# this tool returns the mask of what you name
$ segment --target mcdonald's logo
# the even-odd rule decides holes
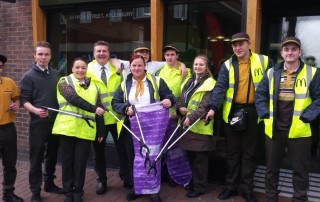
[[[297,79],[296,81],[296,85],[295,86],[297,87],[299,83],[301,88],[304,84],[304,87],[308,86],[307,85],[306,79],[304,78],[300,79]]]
[[[262,76],[263,74],[263,72],[261,68],[255,68],[254,71],[254,76],[257,76],[261,74]]]

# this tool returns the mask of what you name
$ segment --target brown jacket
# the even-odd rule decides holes
[[[189,130],[180,141],[179,143],[181,148],[192,151],[209,151],[213,150],[213,140],[212,136],[204,135],[197,133],[195,133]],[[208,104],[211,97],[212,91],[208,92],[205,93],[197,110],[194,110],[191,114],[187,115],[190,121],[190,125],[196,121],[202,114],[206,112],[206,109]],[[194,76],[188,80],[182,91],[181,95],[177,100],[176,104],[177,108],[177,115],[181,115],[179,112],[179,108],[183,107],[187,107],[187,104],[185,104],[185,99],[184,94],[187,89],[195,79],[195,76]],[[203,83],[209,76],[210,75],[206,75],[203,77],[198,78],[199,86],[203,84]],[[200,121],[204,124],[204,123],[201,119]]]

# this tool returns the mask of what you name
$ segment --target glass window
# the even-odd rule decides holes
[[[241,31],[241,20],[243,16],[242,11],[242,1],[236,0],[222,0],[218,1],[197,1],[187,4],[167,2],[164,25],[165,29],[165,44],[174,44],[180,51],[180,60],[186,63],[188,67],[192,67],[193,58],[198,54],[206,54],[210,61],[212,71],[215,76],[218,73],[220,64],[230,57],[232,55],[232,51],[230,41],[232,34]]]
[[[281,62],[282,60],[280,53],[281,47],[280,43],[283,38],[287,36],[295,36],[299,38],[301,42],[302,55],[301,59],[308,64],[314,66],[319,66],[320,64],[316,64],[320,61],[320,43],[316,43],[316,39],[318,38],[317,30],[320,30],[319,26],[320,22],[320,16],[293,16],[289,17],[280,17],[280,20],[274,21],[272,27],[278,27],[278,29],[273,30],[270,34],[271,41],[270,45],[271,55],[275,61]]]
[[[104,40],[110,42],[110,57],[115,57],[128,60],[133,50],[138,43],[144,43],[150,46],[150,7],[147,6],[133,7],[123,5],[113,8],[108,7],[94,8],[82,8],[77,10],[71,9],[61,12],[48,12],[48,36],[52,46],[53,52],[52,65],[58,69],[62,76],[71,73],[71,62],[76,57],[83,57],[90,61],[93,59],[93,43],[99,40]]]

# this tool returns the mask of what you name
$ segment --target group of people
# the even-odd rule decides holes
[[[311,134],[310,123],[318,117],[320,106],[320,83],[319,70],[304,63],[300,58],[302,54],[300,40],[295,37],[286,37],[281,43],[281,55],[284,61],[275,65],[269,57],[250,51],[250,39],[247,33],[240,32],[232,35],[231,44],[234,54],[222,64],[216,81],[212,76],[208,64],[208,58],[204,55],[197,55],[193,62],[192,72],[178,61],[179,51],[174,45],[168,45],[163,48],[165,62],[150,61],[150,49],[142,45],[135,49],[129,61],[109,59],[109,44],[104,41],[98,41],[94,44],[93,53],[95,59],[88,64],[83,58],[75,58],[72,64],[72,74],[60,78],[56,70],[49,67],[51,56],[50,44],[46,42],[38,42],[34,51],[35,62],[31,69],[23,75],[19,91],[14,81],[1,75],[7,58],[0,54],[0,91],[1,95],[0,122],[1,155],[4,168],[3,201],[9,202],[22,202],[22,198],[14,194],[14,184],[17,174],[15,166],[17,158],[17,135],[14,124],[16,111],[22,106],[30,113],[29,137],[30,155],[29,183],[32,194],[31,202],[40,202],[42,180],[44,180],[44,191],[65,195],[65,202],[80,202],[83,198],[86,166],[91,146],[94,152],[94,166],[97,176],[96,194],[103,194],[107,192],[107,180],[105,156],[105,143],[108,133],[112,134],[120,164],[119,174],[125,188],[130,189],[126,198],[129,202],[136,199],[141,195],[149,195],[152,202],[162,201],[160,195],[161,171],[167,170],[169,180],[186,188],[188,198],[194,198],[206,193],[209,162],[209,152],[213,150],[214,119],[221,110],[223,126],[227,144],[227,164],[226,187],[217,198],[224,201],[241,192],[244,199],[248,202],[257,201],[253,192],[253,178],[256,165],[255,156],[262,131],[264,121],[267,167],[265,187],[267,201],[278,201],[279,172],[284,154],[287,148],[292,160],[293,170],[293,201],[306,201],[309,182],[309,163],[311,148]],[[64,155],[61,155],[63,188],[57,187],[54,182],[58,148]],[[152,121],[151,117],[157,121],[147,129],[147,123]],[[151,112],[142,113],[144,107],[152,108]],[[162,156],[166,165],[161,167]],[[42,173],[42,162],[44,162],[44,170]]]

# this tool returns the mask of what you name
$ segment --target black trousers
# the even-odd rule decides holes
[[[207,183],[208,175],[208,168],[209,156],[209,152],[207,151],[187,151],[187,155],[191,166],[192,172],[192,178],[193,190],[194,190],[201,193],[205,193],[207,191],[208,181]]]
[[[247,108],[247,126],[245,130],[241,131],[234,131],[230,126],[230,125],[225,123],[225,132],[227,144],[227,167],[226,180],[227,188],[231,189],[236,190],[239,184],[243,193],[252,192],[253,190],[254,174],[256,165],[255,156],[256,151],[257,147],[257,143],[259,135],[263,135],[261,129],[262,131],[262,123],[257,124],[258,117],[254,106],[250,104]]]
[[[60,148],[62,155],[61,154],[62,168],[62,172],[63,188],[66,194],[71,193],[78,193],[83,194],[83,190],[85,179],[87,161],[89,157],[91,141],[78,138],[61,135],[60,138]]]
[[[41,122],[39,123],[31,123],[29,127],[29,136],[30,156],[29,154],[30,162],[29,180],[30,188],[31,192],[36,193],[40,193],[41,189],[42,179],[42,163],[44,160],[44,172],[43,176],[45,181],[52,181],[55,177],[55,168],[57,161],[57,154],[59,146],[59,140],[58,136],[52,134],[53,123]]]
[[[282,162],[285,153],[286,147],[290,156],[293,168],[293,185],[294,193],[291,201],[307,201],[307,193],[309,185],[309,165],[311,146],[311,137],[295,138],[288,138],[289,131],[283,131],[275,130],[273,134],[273,138],[271,140],[267,135],[266,140],[266,147],[267,169],[265,179],[265,189],[266,193],[267,201],[274,202],[278,201],[278,197],[279,173]]]
[[[113,138],[115,145],[120,165],[120,175],[121,179],[123,179],[125,184],[127,184],[132,185],[132,181],[130,176],[130,169],[127,158],[126,151],[126,147],[124,142],[120,139],[118,139],[117,126],[116,124],[111,124],[109,125],[105,125],[106,132],[107,134],[110,132]],[[97,140],[92,143],[94,154],[94,167],[97,174],[97,180],[100,182],[106,182],[107,179],[106,172],[105,147],[105,139],[99,143]]]
[[[2,158],[3,170],[3,191],[4,193],[9,192],[13,192],[14,190],[14,185],[16,178],[17,172],[16,168],[17,154],[17,134],[16,129],[14,123],[8,123],[10,124],[0,125],[0,150]]]

